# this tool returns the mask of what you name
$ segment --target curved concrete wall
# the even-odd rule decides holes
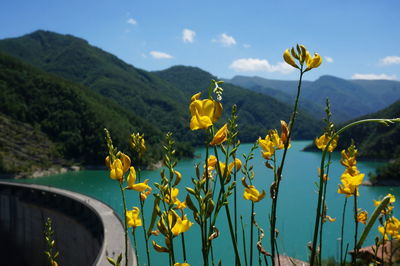
[[[24,265],[37,266],[48,265],[44,253],[46,247],[43,237],[44,224],[48,216],[52,219],[55,236],[56,248],[60,253],[58,260],[60,266],[67,265],[81,266],[96,265],[110,265],[107,260],[107,256],[114,258],[125,251],[124,242],[124,228],[118,216],[109,206],[95,199],[73,192],[56,188],[30,184],[24,184],[9,182],[0,182],[0,265]],[[129,261],[136,265],[131,246],[129,246]]]

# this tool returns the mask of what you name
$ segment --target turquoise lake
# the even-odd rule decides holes
[[[294,141],[288,153],[279,195],[277,227],[279,231],[278,243],[280,252],[299,259],[307,260],[308,254],[307,243],[312,240],[317,194],[314,182],[318,181],[317,175],[321,157],[320,152],[303,152],[302,150],[311,141]],[[121,214],[123,210],[118,183],[108,177],[108,171],[88,171],[72,172],[30,180],[21,180],[17,181],[59,187],[88,195],[107,203]],[[337,193],[340,175],[345,168],[339,164],[340,154],[335,152],[332,157],[333,161],[330,171],[327,195],[328,215],[338,218],[334,223],[327,222],[324,226],[324,237],[323,256],[338,258],[341,216],[345,196]],[[258,190],[264,189],[267,193],[267,197],[256,205],[255,209],[257,222],[266,232],[264,247],[269,251],[268,229],[268,215],[270,211],[271,200],[268,195],[269,189],[273,179],[272,171],[264,167],[264,160],[257,149],[253,160],[255,175],[254,184]],[[225,211],[221,210],[217,226],[221,232],[220,237],[214,240],[214,259],[216,263],[221,259],[224,265],[232,265],[234,261],[234,254],[229,234]],[[202,265],[200,231],[192,216],[191,211],[187,209],[189,219],[194,223],[190,230],[185,235],[185,239],[188,261],[191,265]],[[373,187],[361,186],[358,207],[366,209],[370,215],[374,209],[373,201],[391,193],[400,199],[400,189],[388,187]],[[205,149],[196,149],[196,159],[181,160],[175,168],[182,173],[182,181],[179,185],[180,191],[178,198],[183,201],[186,196],[185,186],[191,186],[191,178],[195,176],[194,165],[199,163],[203,164]],[[242,199],[243,187],[240,181],[242,174],[238,174],[238,216],[242,214],[245,227],[245,234],[248,242],[250,233],[249,228],[250,221],[251,203]],[[354,223],[352,219],[353,197],[348,200],[344,243],[350,243],[349,250],[353,247],[353,237]],[[142,228],[136,228],[140,266],[146,262]],[[366,174],[365,178],[380,164],[375,162],[365,162],[359,161],[357,166],[361,172]],[[167,255],[155,252],[150,246],[153,265],[167,265],[168,261]],[[133,191],[126,191],[128,209],[134,206],[139,206],[138,193]],[[142,172],[142,178],[150,179],[150,184],[160,181],[160,170]],[[178,250],[176,258],[177,262],[183,262],[181,251],[181,238],[177,237],[174,241],[175,249]],[[236,155],[243,161],[242,153],[249,153],[252,144],[242,144]],[[145,203],[145,213],[148,223],[152,210],[152,200],[150,196]],[[378,233],[376,225],[371,231],[366,244],[372,244],[375,237]],[[161,244],[165,244],[161,236],[151,238]],[[257,264],[257,255],[255,247],[253,261]],[[395,214],[400,205],[398,200],[395,204]],[[359,231],[364,230],[364,225],[360,223]],[[243,248],[238,251],[243,255]],[[243,235],[239,234],[239,240]],[[255,240],[257,235],[255,230]],[[230,199],[233,200],[233,194]]]

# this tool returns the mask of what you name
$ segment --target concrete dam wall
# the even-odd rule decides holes
[[[52,219],[56,249],[60,254],[57,261],[60,266],[67,265],[75,266],[102,265],[110,265],[107,260],[107,256],[116,259],[119,254],[125,252],[124,239],[124,228],[118,216],[109,206],[95,199],[76,193],[65,190],[45,186],[7,182],[0,182],[0,265],[21,265],[38,266],[49,265],[46,257],[43,252],[47,249],[43,234],[45,222],[48,216]],[[129,247],[129,265],[136,265],[131,247]]]

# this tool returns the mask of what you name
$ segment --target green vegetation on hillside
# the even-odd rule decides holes
[[[362,124],[344,132],[340,137],[338,148],[342,149],[350,145],[352,139],[354,139],[359,151],[359,157],[366,159],[373,159],[392,160],[400,157],[400,126],[399,124],[387,126],[379,124]],[[394,118],[399,117],[400,111],[400,101],[397,102],[382,110],[366,116],[361,117],[356,120],[372,118]]]
[[[205,91],[214,77],[210,74],[195,68],[185,67],[172,68],[161,72],[149,72],[138,69],[124,62],[113,55],[90,45],[84,40],[68,35],[63,35],[46,31],[38,31],[18,38],[0,40],[0,49],[45,70],[82,84],[101,94],[114,100],[123,107],[155,126],[162,132],[172,131],[185,148],[189,146],[185,144],[197,145],[202,143],[200,137],[187,130],[189,118],[188,107],[191,95],[200,91]],[[291,112],[289,105],[283,104],[272,98],[235,86],[224,84],[224,98],[225,116],[230,112],[229,107],[237,103],[240,117],[239,121],[242,128],[241,141],[253,141],[260,136],[264,136],[267,130],[279,126],[279,120],[283,118],[288,120]],[[319,128],[316,120],[312,119],[309,115],[301,114],[300,118],[303,128],[298,128],[293,137],[299,139],[310,138],[314,137]]]
[[[104,156],[104,137],[103,128],[106,127],[110,129],[118,143],[125,143],[128,147],[130,133],[139,131],[145,134],[150,147],[148,157],[156,160],[160,158],[160,143],[162,135],[159,129],[142,119],[128,112],[113,102],[101,96],[82,86],[39,70],[7,55],[0,54],[0,112],[7,115],[9,119],[28,124],[36,131],[39,137],[20,143],[17,139],[22,137],[17,134],[7,134],[4,141],[8,143],[19,143],[18,147],[2,155],[3,159],[10,158],[10,154],[19,149],[29,149],[29,145],[38,140],[38,138],[44,139],[43,144],[48,143],[47,138],[51,141],[43,147],[42,151],[33,150],[26,153],[30,154],[40,152],[44,154],[57,155],[76,163],[93,164],[97,165]],[[13,132],[12,128],[5,123],[1,132]],[[3,170],[12,171],[16,170],[3,165]]]
[[[85,40],[69,35],[64,35],[46,31],[38,31],[18,38],[0,40],[0,50],[19,58],[44,70],[81,84],[104,96],[113,100],[123,107],[154,126],[162,132],[172,131],[182,143],[187,142],[194,143],[192,134],[187,132],[189,118],[188,105],[190,98],[185,98],[181,91],[166,83],[151,73],[136,68],[122,61],[115,56],[89,44]]]

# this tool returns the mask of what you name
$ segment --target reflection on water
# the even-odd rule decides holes
[[[306,141],[294,141],[287,157],[287,163],[283,173],[279,197],[278,218],[277,226],[280,232],[278,239],[279,251],[300,259],[307,260],[308,252],[306,245],[312,238],[317,196],[316,190],[317,170],[320,164],[320,153],[300,151],[310,142]],[[108,178],[108,172],[102,171],[80,171],[32,180],[21,181],[59,187],[82,193],[106,202],[121,214],[122,206],[118,185],[115,181]],[[327,195],[328,215],[338,218],[334,223],[325,223],[323,255],[327,257],[332,256],[337,258],[338,252],[340,225],[341,216],[344,200],[344,195],[336,194],[340,176],[344,169],[339,162],[340,155],[336,153],[332,157],[334,161],[330,171]],[[229,234],[225,220],[225,211],[220,211],[220,222],[216,225],[221,231],[221,236],[214,241],[214,251],[215,261],[221,259],[225,265],[231,265],[234,260]],[[390,192],[400,199],[399,188],[381,187],[361,187],[358,207],[365,209],[371,214],[374,208],[372,199],[378,199]],[[186,195],[183,187],[191,185],[191,179],[194,175],[194,164],[200,163],[205,154],[205,149],[198,149],[196,159],[179,161],[177,168],[182,174],[181,190],[179,197],[182,201]],[[202,265],[202,260],[200,248],[200,233],[196,223],[185,235],[190,265]],[[264,161],[256,150],[254,161],[254,170],[256,175],[254,181],[256,187],[268,191],[273,178],[271,171],[264,166]],[[243,188],[240,182],[238,182],[238,190],[239,200],[238,205],[239,215],[243,215],[246,233],[246,239],[249,239],[249,229],[251,205],[249,201],[242,200]],[[267,222],[271,201],[267,196],[263,201],[256,204],[256,219],[260,226],[268,230]],[[358,169],[367,176],[379,163],[373,162],[358,162]],[[345,234],[345,241],[350,243],[350,250],[352,245],[354,223],[351,219],[347,219]],[[133,191],[127,191],[128,208],[138,205],[138,193]],[[152,182],[159,182],[159,171],[146,171],[141,175]],[[151,249],[152,260],[167,263],[167,255],[158,253]],[[152,202],[150,198],[146,201],[145,210],[146,216],[151,216]],[[251,144],[242,144],[238,152],[238,156],[249,151]],[[145,250],[144,245],[138,245],[141,262],[145,260]],[[367,244],[372,244],[377,232],[376,228],[371,231]],[[351,218],[351,214],[353,198],[349,198],[347,217]],[[179,253],[181,249],[181,239],[176,238],[174,242]],[[138,227],[137,231],[139,244],[143,239],[142,229]],[[268,232],[263,244],[268,251]],[[151,237],[154,239],[163,244],[161,237]],[[182,255],[178,254],[177,261],[183,262]],[[395,214],[400,205],[396,202]],[[359,225],[362,231],[364,225]],[[194,221],[190,213],[189,218]]]

